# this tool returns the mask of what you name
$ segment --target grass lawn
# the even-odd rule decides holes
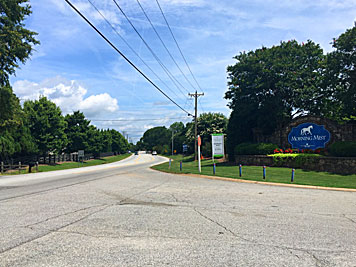
[[[54,165],[39,165],[38,172],[46,172],[51,171],[68,169],[84,167],[98,165],[110,163],[122,160],[130,156],[132,154],[123,154],[121,155],[106,157],[99,159],[95,159],[87,161],[82,162],[84,163],[72,162],[57,163]],[[21,172],[15,170],[11,172],[5,174],[5,175],[9,175],[22,174],[28,173],[28,169],[24,170],[21,170]],[[32,171],[32,172],[36,172],[35,168],[33,166]]]
[[[239,177],[239,168],[238,166],[225,163],[220,163],[216,162],[216,176],[242,179],[246,180],[263,181],[281,183],[291,184],[291,179],[292,169],[288,168],[274,167],[266,167],[266,180],[263,179],[263,166],[242,166],[242,177]],[[356,174],[350,175],[340,175],[323,172],[307,171],[299,169],[296,169],[293,184],[308,185],[331,187],[348,188],[356,188]],[[186,173],[199,174],[198,167],[198,162],[194,162],[192,157],[186,157],[184,158],[180,155],[170,157],[173,159],[171,169],[169,169],[169,163],[165,163],[152,167],[154,169],[166,172],[177,173]],[[213,164],[212,160],[204,160],[201,162],[202,170],[201,174],[206,175],[214,176],[213,171]],[[180,171],[180,162],[182,159],[182,171]]]

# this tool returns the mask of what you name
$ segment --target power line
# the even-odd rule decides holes
[[[172,74],[168,69],[162,62],[145,40],[142,36],[138,31],[126,14],[117,2],[118,1],[114,0],[113,1],[117,7],[124,16],[136,33],[143,42],[147,48],[149,50],[156,60],[161,66],[166,73],[170,78],[180,92],[184,95],[186,95],[181,90],[177,84],[179,84],[182,88],[188,92],[188,91]]]
[[[65,0],[70,7],[74,10],[91,26],[107,43],[118,53],[138,72],[152,85],[168,99],[180,109],[186,113],[187,113],[189,117],[193,115],[191,114],[183,108],[172,99],[164,92],[152,81],[137,67],[121,52],[118,48],[105,37],[105,35],[100,32],[84,15],[68,0]]]
[[[164,19],[169,30],[177,46],[178,50],[179,50],[182,57],[186,65],[189,70],[189,71],[195,82],[199,88],[201,90],[202,90],[194,75],[189,66],[186,59],[183,54],[181,49],[176,39],[165,15],[158,1],[159,0],[156,0],[158,6]]]
[[[87,0],[92,6],[100,15],[112,29],[121,39],[130,49],[142,62],[156,77],[159,80],[174,94],[179,98],[180,98],[175,92],[175,91],[170,88],[153,70],[143,59],[134,49],[125,39],[115,28],[102,13],[94,4],[91,0]]]
[[[177,117],[175,118],[163,118],[147,119],[149,118],[145,119],[89,119],[87,120],[96,121],[114,121],[112,122],[121,121],[144,121],[165,120],[179,119],[183,119],[187,117]]]
[[[195,91],[196,89],[192,83],[191,83],[182,70],[179,66],[174,58],[170,52],[162,39],[160,35],[154,26],[152,22],[145,11],[139,0],[136,0],[141,9],[151,26],[154,31],[165,49],[169,55],[172,60],[175,64],[185,79]]]

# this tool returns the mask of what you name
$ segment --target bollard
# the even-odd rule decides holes
[[[21,173],[21,162],[19,162],[19,173]]]
[[[39,162],[37,160],[36,165],[36,172],[38,172]]]
[[[242,177],[242,166],[240,163],[239,168],[239,176]]]
[[[266,166],[263,166],[263,179],[266,179]]]
[[[180,161],[180,171],[182,171],[182,161]]]
[[[213,173],[215,176],[216,170],[216,164],[214,162],[213,167]]]
[[[4,172],[4,164],[5,163],[1,162],[1,174],[5,173]]]
[[[294,182],[295,169],[292,169],[291,182]]]
[[[171,169],[171,157],[169,160],[169,169]]]

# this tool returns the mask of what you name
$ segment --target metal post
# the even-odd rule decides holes
[[[180,161],[180,171],[182,171],[182,161]]]
[[[36,172],[38,172],[39,162],[37,160],[36,165]]]
[[[263,166],[263,179],[266,179],[266,166]]]
[[[169,169],[171,169],[171,157],[169,160]]]
[[[21,171],[21,162],[19,162],[19,174]]]
[[[240,163],[239,168],[239,175],[241,178],[242,174],[242,165]]]
[[[215,176],[216,170],[216,164],[214,162],[213,167],[213,173]]]
[[[292,169],[291,183],[292,182],[294,182],[295,169]]]

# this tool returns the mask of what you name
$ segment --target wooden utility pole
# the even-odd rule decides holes
[[[195,114],[194,118],[195,124],[195,162],[197,159],[197,100],[199,96],[204,96],[204,93],[199,93],[198,95],[197,91],[194,93],[189,93],[188,95],[192,97],[195,97]]]

